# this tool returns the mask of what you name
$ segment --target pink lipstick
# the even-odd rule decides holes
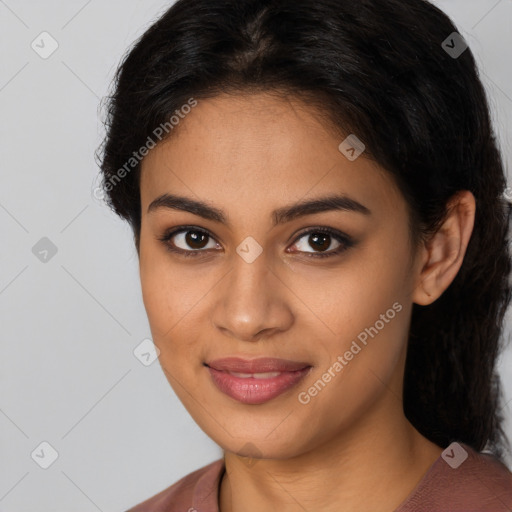
[[[312,367],[308,363],[272,358],[263,358],[248,360],[236,357],[230,357],[211,361],[206,364],[214,382],[218,389],[235,400],[247,404],[262,404],[278,396],[299,383],[307,374]]]

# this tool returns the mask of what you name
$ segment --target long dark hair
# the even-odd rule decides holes
[[[404,412],[413,425],[426,437],[441,447],[460,440],[479,451],[487,448],[501,460],[510,446],[502,427],[502,394],[495,364],[501,349],[504,315],[510,300],[508,235],[511,207],[502,199],[506,185],[502,161],[492,128],[487,100],[470,48],[455,56],[448,48],[463,49],[461,40],[452,38],[457,29],[443,12],[424,0],[179,0],[149,28],[126,55],[115,76],[113,93],[107,100],[106,137],[97,154],[102,172],[102,183],[108,205],[131,225],[138,250],[141,221],[139,181],[140,164],[130,158],[154,136],[155,129],[168,123],[164,135],[173,136],[169,118],[188,103],[223,93],[268,92],[299,97],[318,109],[335,130],[345,134],[353,133],[366,144],[365,156],[373,159],[393,176],[410,209],[411,232],[415,243],[427,239],[444,219],[449,198],[459,190],[470,190],[476,198],[476,220],[461,271],[441,297],[429,306],[413,305],[404,381]]]

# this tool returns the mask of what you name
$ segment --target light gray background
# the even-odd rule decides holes
[[[222,456],[220,449],[195,425],[169,386],[157,361],[146,368],[132,352],[150,333],[141,298],[136,254],[128,226],[116,218],[92,193],[98,182],[98,170],[93,156],[104,135],[98,111],[99,100],[107,93],[114,71],[126,49],[172,2],[152,0],[66,1],[0,0],[1,57],[0,62],[0,235],[0,333],[2,345],[0,364],[0,429],[1,435],[0,510],[49,512],[122,511],[161,490],[184,475]],[[434,2],[451,16],[477,56],[485,85],[491,97],[493,115],[510,175],[512,120],[512,0],[441,0]],[[41,58],[30,46],[44,30],[50,33],[60,46],[48,59]],[[512,350],[507,350],[500,362],[507,401],[512,401]],[[57,246],[57,253],[43,263],[33,254],[32,247],[45,236]],[[58,451],[58,459],[45,471],[30,456],[41,461],[50,454],[48,449],[36,450],[44,440]],[[511,402],[507,408],[508,432],[512,439]]]

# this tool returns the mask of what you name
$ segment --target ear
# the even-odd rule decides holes
[[[420,272],[417,278],[417,284],[412,296],[414,302],[420,305],[428,305],[434,302],[449,286],[456,276],[461,266],[473,230],[476,206],[475,198],[470,191],[465,190],[457,192],[449,201],[447,217],[439,229],[421,248],[420,258],[421,262]]]

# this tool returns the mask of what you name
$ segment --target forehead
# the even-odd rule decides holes
[[[381,203],[381,207],[390,206],[401,197],[389,174],[363,155],[351,162],[338,148],[344,137],[317,111],[297,99],[277,97],[269,94],[260,93],[248,95],[221,95],[210,99],[198,100],[198,104],[181,120],[177,130],[167,139],[152,149],[142,162],[141,181],[141,197],[144,214],[150,202],[163,193],[171,193],[210,200],[215,203],[256,213],[265,210],[269,204],[276,206],[309,196],[325,195],[334,192],[351,194],[361,202]]]

